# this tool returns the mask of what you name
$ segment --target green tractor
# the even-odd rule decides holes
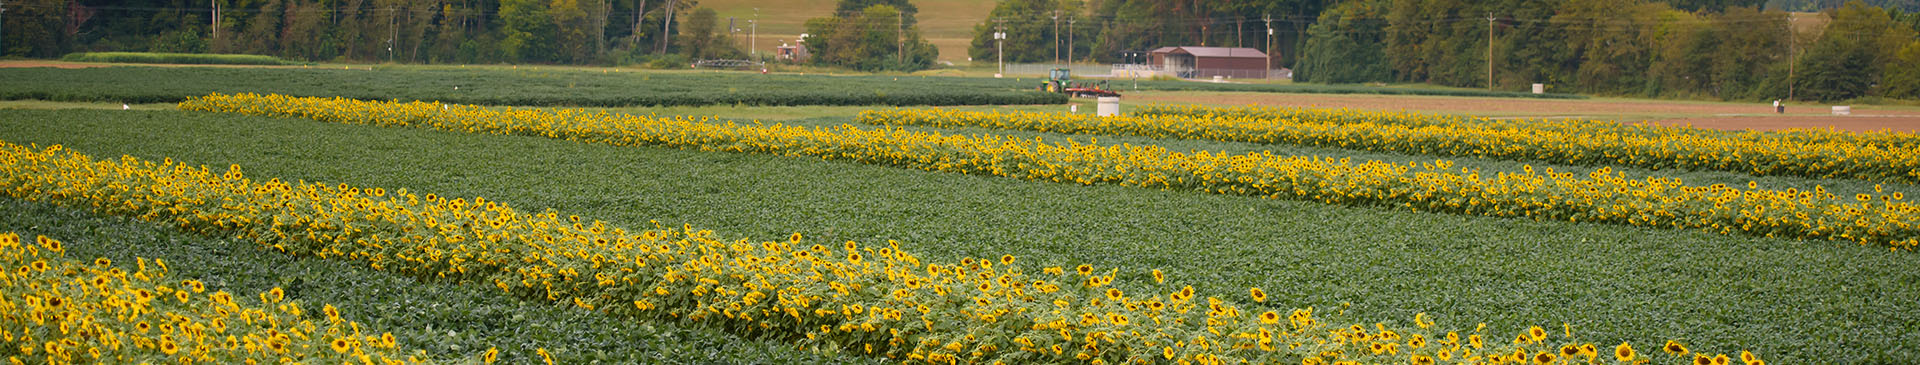
[[[1072,83],[1069,69],[1061,68],[1050,69],[1049,78],[1043,82],[1040,90],[1053,93],[1064,93],[1074,97],[1120,97],[1119,93],[1113,90],[1105,89],[1106,81],[1100,81],[1096,83]]]

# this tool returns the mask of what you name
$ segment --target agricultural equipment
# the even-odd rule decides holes
[[[1119,97],[1119,92],[1105,88],[1107,81],[1100,81],[1096,84],[1089,82],[1078,83],[1072,82],[1069,69],[1060,68],[1050,70],[1049,77],[1039,89],[1043,91],[1057,93],[1064,93],[1076,97]]]

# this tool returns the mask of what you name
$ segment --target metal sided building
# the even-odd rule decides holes
[[[1183,78],[1210,78],[1216,76],[1222,76],[1234,78],[1268,78],[1268,56],[1259,49],[1246,48],[1175,46],[1158,48],[1149,52],[1151,63],[1161,71],[1171,73]]]

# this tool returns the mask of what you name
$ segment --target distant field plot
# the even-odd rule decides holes
[[[191,54],[169,53],[125,52],[97,52],[95,53],[73,53],[62,58],[63,61],[76,62],[174,64],[215,64],[238,65],[296,65],[301,63],[284,60],[276,57],[260,55],[230,54]]]
[[[1178,80],[1116,80],[1108,81],[1112,87],[1125,91],[1195,91],[1318,94],[1414,95],[1423,96],[1447,96],[1503,98],[1554,99],[1587,99],[1585,95],[1555,93],[1535,94],[1522,92],[1494,91],[1471,89],[1427,87],[1394,87],[1359,85],[1295,84],[1235,83],[1216,83]]]
[[[1011,79],[891,76],[766,75],[746,72],[641,72],[568,68],[465,68],[421,67],[329,69],[315,68],[292,69],[163,67],[107,67],[77,70],[45,68],[0,68],[0,100],[88,101],[128,103],[165,103],[213,93],[269,93],[376,100],[416,100],[488,105],[625,107],[629,106],[744,105],[773,106],[818,105],[968,105],[1061,104],[1067,97],[1035,91]]]

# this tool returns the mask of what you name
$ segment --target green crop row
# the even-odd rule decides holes
[[[60,60],[72,62],[123,63],[164,64],[202,64],[225,65],[295,65],[303,63],[289,61],[270,56],[237,54],[197,54],[175,53],[117,52],[93,52],[91,53],[74,53],[66,55]]]
[[[611,107],[646,106],[729,105],[787,106],[812,105],[881,105],[885,106],[1059,104],[1067,102],[1065,95],[1034,91],[1011,80],[939,77],[775,75],[729,72],[621,72],[547,68],[543,69],[380,67],[272,69],[258,68],[195,68],[111,67],[79,70],[44,68],[0,69],[0,99],[132,103],[171,103],[210,93],[268,93],[302,96],[341,97],[363,100],[414,100],[483,105]]]

